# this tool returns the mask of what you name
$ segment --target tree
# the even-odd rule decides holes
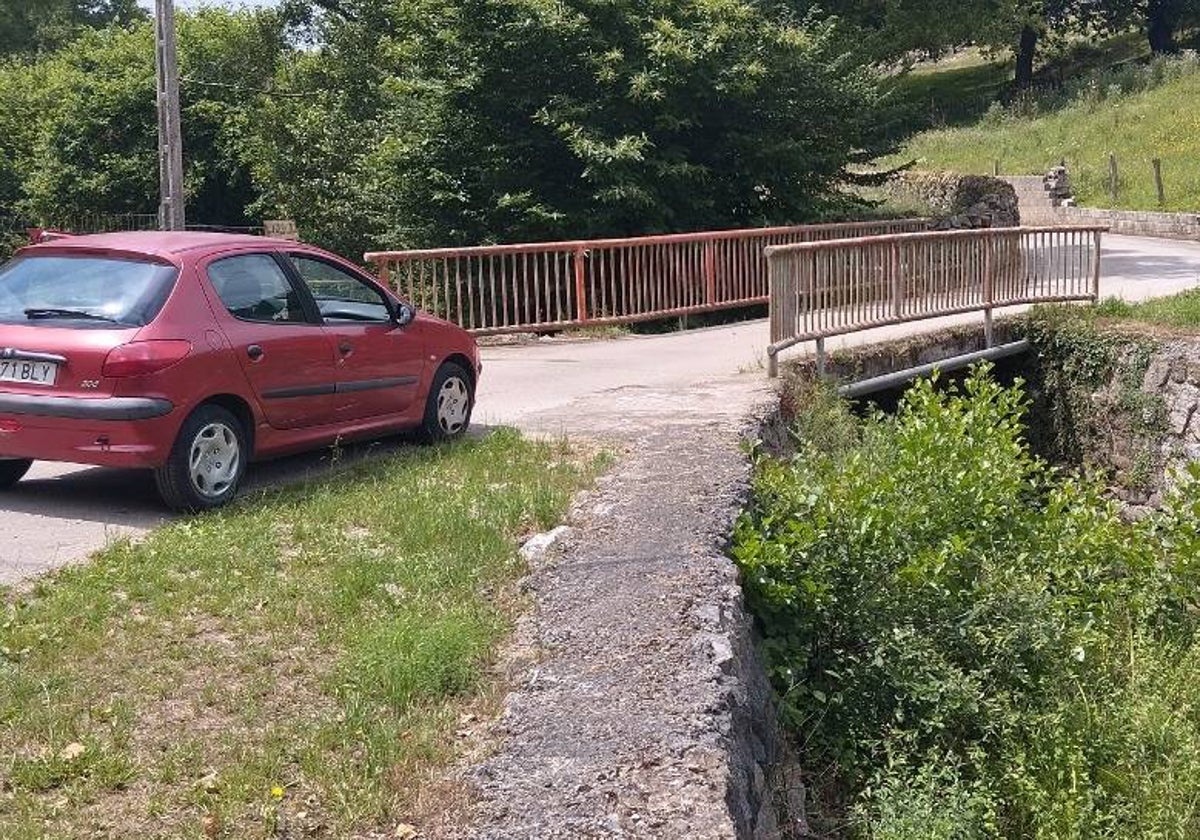
[[[992,14],[996,4],[991,0],[828,0],[812,2],[800,0],[795,7],[803,14],[826,12],[835,17],[847,47],[870,61],[887,64],[915,56],[935,58],[945,52],[976,40],[981,21]]]
[[[113,23],[126,24],[145,19],[148,15],[137,4],[136,0],[0,0],[0,54],[27,54],[56,49],[74,38],[87,28],[101,28]]]
[[[1178,48],[1176,34],[1183,26],[1200,24],[1200,0],[1111,0],[1103,4],[1103,17],[1109,31],[1123,31],[1131,26],[1140,27],[1144,32],[1152,52],[1159,54],[1176,52]]]
[[[390,244],[472,243],[493,240],[640,233],[814,218],[826,208],[847,162],[872,141],[873,80],[850,55],[840,53],[830,24],[790,20],[744,0],[580,0],[342,1],[322,0],[320,7],[337,11],[326,19],[327,65],[344,78],[376,60],[383,71],[372,113],[365,113],[344,84],[336,100],[336,115],[326,124],[308,123],[321,138],[340,123],[357,121],[369,135],[356,175],[389,211],[386,226],[373,229]],[[277,183],[284,201],[290,181],[278,171],[259,174]],[[332,160],[333,182],[356,166]],[[294,153],[313,154],[293,143]],[[279,155],[280,168],[292,157]]]
[[[53,222],[93,213],[154,213],[158,200],[154,51],[152,25],[144,18],[129,26],[84,31],[67,48],[0,65],[0,205],[32,221]],[[186,184],[191,220],[198,223],[246,224],[245,211],[258,197],[242,152],[242,139],[286,49],[281,23],[272,12],[235,12],[213,9],[179,16]]]
[[[1001,0],[993,14],[977,22],[979,41],[997,48],[1012,48],[1015,59],[1014,86],[1019,90],[1027,89],[1033,84],[1036,58],[1039,47],[1047,40],[1061,40],[1070,34],[1088,32],[1096,23],[1101,12],[1100,5],[1091,0]]]

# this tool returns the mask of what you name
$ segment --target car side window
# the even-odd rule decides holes
[[[325,261],[300,255],[292,254],[291,259],[298,273],[313,295],[323,319],[336,322],[391,322],[391,312],[384,296],[380,291],[361,279]]]
[[[265,254],[250,254],[223,258],[210,264],[207,271],[210,282],[222,302],[230,313],[241,320],[266,323],[298,323],[307,321],[299,294],[275,259]]]

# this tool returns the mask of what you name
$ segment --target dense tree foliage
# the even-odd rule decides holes
[[[1131,27],[1139,28],[1144,32],[1151,50],[1156,53],[1171,53],[1178,49],[1177,37],[1180,30],[1185,27],[1200,25],[1200,0],[1109,0],[1098,6],[1101,17],[1110,29],[1118,31]]]
[[[624,233],[807,218],[820,212],[846,161],[870,143],[872,83],[847,57],[834,52],[831,26],[774,19],[744,0],[636,0],[624,3],[469,0],[453,3],[387,3],[383,19],[340,15],[329,21],[331,44],[358,44],[384,72],[371,122],[384,136],[367,153],[366,168],[389,183],[394,217],[407,220],[418,240],[438,234],[456,241],[566,234]],[[341,112],[351,118],[369,108],[346,97]],[[353,62],[346,74],[362,72]]]
[[[838,192],[848,165],[872,158],[889,119],[877,94],[878,70],[971,43],[1016,51],[1019,85],[1031,81],[1038,45],[1073,32],[1130,27],[1166,14],[1168,34],[1156,36],[1167,49],[1200,0],[841,0],[287,0],[277,9],[234,12],[216,9],[179,14],[185,159],[190,223],[236,225],[277,216],[295,218],[308,239],[341,250],[650,232],[810,220],[835,212],[848,201]],[[87,212],[154,212],[158,205],[152,23],[132,0],[0,0],[0,213],[10,221],[56,221]]]
[[[139,8],[135,0],[0,0],[0,54],[23,54],[61,47],[87,28],[94,28],[117,22],[129,22],[147,17],[146,13]]]
[[[807,0],[800,0],[798,7],[805,12],[826,11],[837,17],[844,42],[852,44],[856,53],[876,62],[889,63],[901,61],[914,56],[935,57],[951,49],[975,41],[979,35],[981,23],[992,18],[996,10],[995,0]]]
[[[114,213],[153,213],[157,205],[158,178],[152,24],[143,18],[128,28],[114,27],[87,31],[65,48],[35,60],[11,60],[0,68],[0,207],[25,219],[51,222],[99,211]],[[193,221],[232,224],[243,221],[245,209],[256,197],[242,153],[241,138],[247,125],[253,125],[253,96],[247,98],[245,85],[273,77],[285,45],[282,28],[276,16],[209,11],[180,17],[180,53],[189,207]]]
[[[536,0],[329,1],[321,4],[294,3],[277,12],[208,11],[180,16],[180,46],[190,222],[234,224],[263,216],[292,216],[313,240],[352,252],[363,247],[646,232],[812,219],[839,202],[835,189],[847,163],[873,151],[874,80],[839,44],[833,23],[769,12],[745,0],[625,0],[620,3]],[[4,205],[40,219],[90,209],[153,212],[156,202],[155,132],[151,24],[143,21],[85,33],[68,48],[33,60],[11,61],[0,73],[3,116],[13,130],[0,139],[0,192]]]

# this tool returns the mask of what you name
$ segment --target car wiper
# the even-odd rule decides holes
[[[25,317],[30,320],[63,318],[101,321],[111,323],[120,323],[117,319],[85,311],[62,308],[29,308],[24,310]]]

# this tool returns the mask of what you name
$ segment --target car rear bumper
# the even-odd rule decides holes
[[[130,468],[150,468],[161,466],[168,457],[178,425],[170,401],[150,398],[99,398],[87,399],[24,395],[0,394],[0,457],[25,458]]]
[[[102,421],[151,419],[169,414],[173,408],[172,402],[164,399],[127,397],[117,397],[88,399],[16,394],[0,394],[0,415],[47,417],[81,420],[98,420]]]

